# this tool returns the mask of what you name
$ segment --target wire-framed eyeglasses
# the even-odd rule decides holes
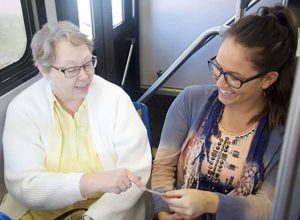
[[[216,80],[222,75],[223,75],[225,80],[228,85],[236,89],[238,89],[242,87],[242,85],[246,83],[259,78],[267,74],[269,72],[258,73],[255,75],[247,79],[243,80],[233,75],[236,73],[230,72],[225,72],[216,62],[216,56],[208,60],[208,66],[210,71],[212,75]]]
[[[96,56],[92,56],[92,59],[87,62],[84,64],[80,66],[76,66],[65,68],[59,68],[52,65],[50,66],[53,68],[61,72],[65,75],[66,78],[71,78],[75,77],[80,74],[80,73],[82,66],[87,73],[91,73],[95,68],[97,65],[97,58]]]

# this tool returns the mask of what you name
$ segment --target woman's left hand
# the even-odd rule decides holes
[[[216,213],[219,201],[217,194],[215,193],[194,189],[183,189],[179,190],[170,191],[166,192],[162,198],[168,205],[171,210],[178,214],[186,219],[192,219],[201,215],[204,213]]]

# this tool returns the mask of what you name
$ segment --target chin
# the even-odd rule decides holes
[[[219,101],[224,105],[227,106],[225,105],[230,105],[234,104],[235,100],[234,102],[233,97],[225,97],[221,95],[220,94],[219,92],[218,97]]]

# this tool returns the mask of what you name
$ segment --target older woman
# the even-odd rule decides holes
[[[151,168],[151,154],[146,131],[141,120],[135,110],[130,99],[122,89],[94,74],[94,69],[97,64],[97,57],[92,55],[93,46],[91,41],[75,26],[69,22],[64,21],[45,25],[34,35],[31,45],[34,62],[43,77],[16,97],[10,104],[7,111],[3,141],[5,166],[5,178],[8,194],[4,202],[15,204],[12,217],[24,220],[35,219],[52,219],[64,212],[76,208],[88,208],[82,219],[129,219],[145,219],[145,205],[141,197],[142,191],[138,188],[148,181]],[[72,219],[82,218],[83,213],[73,214]]]
[[[152,188],[161,191],[167,191],[162,198],[157,197],[155,201],[157,217],[161,220],[172,219],[220,219],[225,220],[238,219],[261,220],[270,219],[282,136],[288,108],[294,74],[295,60],[295,54],[297,46],[297,27],[296,20],[292,13],[283,6],[268,8],[262,8],[257,15],[248,16],[241,19],[228,30],[216,56],[209,60],[208,64],[212,75],[216,81],[216,86],[195,86],[187,88],[178,96],[170,108],[165,122],[159,148],[153,165],[152,180]]]

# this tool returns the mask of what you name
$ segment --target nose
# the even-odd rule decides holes
[[[85,70],[84,66],[81,66],[79,76],[78,74],[78,79],[81,80],[83,80],[89,78],[91,73],[89,73],[89,72]]]
[[[225,78],[224,74],[221,74],[219,78],[217,79],[216,83],[217,87],[225,87],[229,86],[226,81]]]

